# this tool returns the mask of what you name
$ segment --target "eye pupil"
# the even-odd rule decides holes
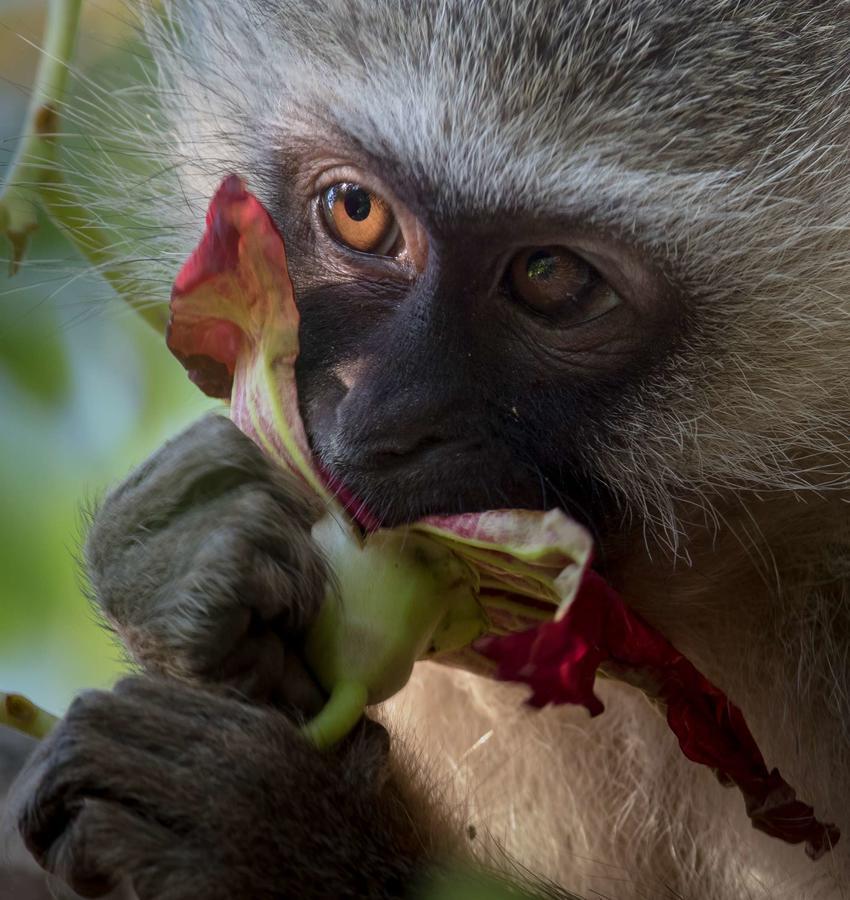
[[[362,253],[381,255],[389,253],[399,240],[399,225],[390,206],[379,194],[355,182],[339,182],[324,190],[320,197],[320,204],[325,223],[333,238],[344,246]]]
[[[347,215],[354,221],[360,222],[365,220],[370,214],[372,205],[369,193],[360,187],[355,187],[345,192],[344,203],[344,207]]]
[[[545,281],[550,279],[555,273],[557,266],[557,258],[548,251],[544,250],[539,250],[529,255],[527,262],[527,277],[533,281]]]

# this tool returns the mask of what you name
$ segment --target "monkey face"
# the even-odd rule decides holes
[[[186,6],[184,26],[161,37],[179,48],[162,56],[170,83],[164,135],[178,151],[177,180],[161,172],[169,202],[144,211],[160,241],[138,253],[148,278],[155,258],[183,260],[195,242],[178,196],[200,214],[225,172],[238,172],[272,213],[284,236],[302,316],[299,389],[312,445],[321,461],[391,523],[432,512],[499,506],[560,506],[602,528],[610,511],[626,514],[639,532],[676,552],[691,527],[713,527],[725,505],[754,502],[763,494],[848,489],[846,254],[847,181],[832,176],[846,167],[846,118],[839,103],[811,103],[810,86],[823,85],[824,96],[841,97],[847,74],[834,64],[833,16],[823,8],[823,28],[799,28],[800,47],[779,79],[765,63],[789,34],[787,4],[755,12],[747,5],[529,2],[520,23],[511,3],[386,4],[367,1],[239,4],[221,27],[219,6],[199,0]],[[187,238],[177,253],[174,234]]]
[[[539,220],[503,209],[474,217],[445,217],[424,205],[398,199],[398,194],[366,171],[333,166],[318,175],[307,193],[303,226],[286,228],[298,214],[291,205],[282,212],[291,270],[302,318],[297,373],[302,412],[311,443],[322,464],[390,525],[427,515],[499,508],[546,508],[557,505],[598,526],[608,491],[594,475],[592,453],[645,378],[651,375],[676,337],[677,306],[662,277],[622,243],[560,221]]]

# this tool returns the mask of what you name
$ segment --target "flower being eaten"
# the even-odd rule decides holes
[[[328,512],[313,532],[336,577],[340,595],[328,597],[307,641],[307,661],[331,696],[326,708],[306,729],[317,742],[328,745],[344,736],[368,704],[385,699],[404,685],[416,659],[454,652],[488,662],[495,677],[529,684],[531,705],[577,703],[596,716],[604,709],[593,688],[597,669],[604,663],[615,676],[637,685],[663,710],[685,756],[714,770],[721,783],[739,787],[754,827],[791,843],[803,843],[814,859],[836,844],[840,834],[834,825],[821,823],[774,769],[769,771],[740,711],[657,631],[633,612],[590,566],[593,544],[587,531],[560,511],[503,510],[429,518],[387,530],[346,489],[315,464],[300,416],[294,367],[298,352],[298,312],[288,272],[283,240],[265,209],[235,175],[225,180],[210,204],[204,237],[179,274],[173,289],[167,343],[197,385],[209,395],[229,400],[232,420],[280,465],[295,475],[324,501]]]

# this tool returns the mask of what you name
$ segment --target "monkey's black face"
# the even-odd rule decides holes
[[[297,369],[303,416],[313,448],[325,467],[388,525],[435,513],[560,506],[595,524],[606,493],[593,474],[593,452],[616,426],[617,417],[677,331],[675,305],[658,275],[621,241],[591,233],[570,222],[540,221],[526,213],[494,210],[488,215],[442,217],[422,204],[403,203],[390,188],[351,166],[320,170],[300,191],[283,196],[278,210],[301,314],[301,353]]]

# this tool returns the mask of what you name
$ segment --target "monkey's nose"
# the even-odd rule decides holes
[[[435,465],[460,462],[465,455],[480,447],[480,443],[442,429],[428,427],[429,423],[422,423],[425,427],[411,428],[395,432],[391,435],[378,433],[362,435],[356,440],[347,442],[346,462],[357,467],[380,471],[394,468],[424,464]]]
[[[355,467],[377,470],[414,464],[427,460],[456,461],[478,443],[469,434],[470,417],[456,404],[442,402],[423,402],[423,398],[393,398],[364,409],[358,398],[349,395],[337,410],[337,434],[334,443],[340,462]]]
[[[369,454],[377,459],[386,459],[391,461],[395,458],[410,457],[419,455],[452,443],[452,436],[434,431],[420,431],[416,429],[411,429],[405,432],[397,433],[390,436],[380,435],[370,436],[364,447]]]

